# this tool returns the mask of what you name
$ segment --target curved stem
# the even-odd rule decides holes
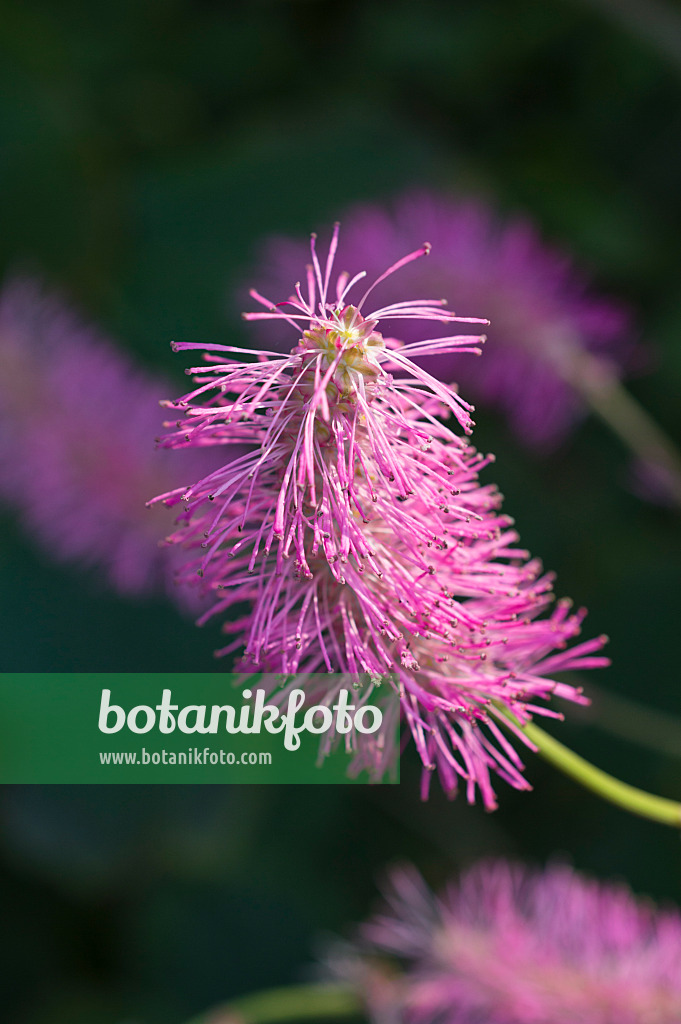
[[[214,1008],[192,1019],[188,1024],[286,1024],[286,1022],[328,1018],[334,1020],[362,1015],[362,1005],[355,991],[347,985],[328,983],[314,983],[305,985],[288,986],[266,990],[247,995],[223,1006]]]
[[[681,829],[681,803],[651,794],[622,782],[588,762],[565,746],[532,722],[523,725],[508,709],[496,705],[502,720],[524,734],[542,757],[569,776],[604,799],[642,817]]]
[[[560,374],[582,397],[587,404],[613,431],[644,465],[657,472],[656,483],[677,506],[681,506],[681,455],[674,443],[646,410],[625,388],[608,362],[574,345],[566,344],[560,355],[553,353],[553,364]]]

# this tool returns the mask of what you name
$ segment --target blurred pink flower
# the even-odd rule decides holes
[[[676,910],[659,910],[647,901],[637,900],[625,886],[599,883],[578,875],[566,866],[553,866],[540,873],[499,861],[475,866],[437,898],[413,868],[401,868],[392,872],[386,892],[387,907],[362,927],[354,961],[346,953],[336,966],[338,971],[363,985],[372,1018],[382,1024],[390,1019],[408,1024],[633,1024],[677,1024],[681,1019],[681,914]],[[402,972],[386,975],[379,962],[384,957],[397,958]]]
[[[181,467],[163,451],[154,450],[161,420],[159,401],[169,393],[170,386],[138,369],[130,358],[35,280],[18,278],[6,283],[0,298],[0,501],[19,514],[25,529],[54,559],[91,566],[119,593],[138,594],[166,588],[183,603],[187,596],[185,589],[172,587],[178,552],[158,544],[173,522],[167,512],[151,512],[144,506],[150,494],[177,481]],[[192,453],[184,468],[190,477],[210,468],[200,453]]]
[[[605,359],[617,376],[641,361],[634,343],[630,312],[623,302],[596,294],[566,255],[546,245],[529,219],[518,217],[503,220],[481,202],[422,192],[403,195],[389,208],[374,204],[355,205],[342,214],[343,232],[338,257],[340,267],[362,267],[372,279],[417,237],[427,237],[433,245],[433,257],[407,267],[400,280],[388,278],[376,289],[377,301],[387,305],[405,293],[447,296],[458,313],[483,310],[490,322],[484,360],[435,351],[424,365],[442,381],[455,380],[474,401],[501,410],[524,443],[535,450],[550,450],[564,439],[584,410],[583,399],[564,377],[573,373],[573,352],[585,349]],[[275,237],[262,246],[259,260],[264,288],[268,294],[288,294],[291,267],[304,261],[305,242]],[[419,324],[406,324],[401,335],[406,342],[415,340]]]
[[[559,602],[549,617],[540,617],[552,600],[551,580],[518,544],[511,518],[499,513],[501,498],[493,485],[481,485],[477,475],[490,461],[437,418],[451,414],[465,434],[471,431],[470,405],[412,360],[425,351],[452,353],[475,350],[483,339],[449,333],[460,320],[435,299],[408,300],[366,310],[367,298],[381,281],[429,253],[427,244],[396,263],[350,305],[348,298],[364,275],[341,275],[331,288],[337,229],[324,268],[318,262],[314,239],[306,287],[277,305],[253,291],[267,312],[245,314],[248,320],[271,320],[285,330],[292,326],[299,341],[288,354],[190,342],[175,345],[177,350],[204,349],[209,367],[193,367],[197,388],[174,404],[181,417],[162,443],[177,449],[250,443],[251,451],[189,487],[158,496],[170,506],[186,503],[176,541],[197,549],[200,557],[186,567],[186,580],[199,576],[218,600],[204,618],[248,605],[247,613],[223,626],[231,640],[220,654],[245,647],[245,656],[266,673],[350,673],[367,697],[383,679],[399,694],[402,712],[424,765],[423,794],[427,795],[431,772],[437,769],[444,789],[453,796],[463,778],[471,802],[479,786],[486,807],[496,806],[490,775],[494,771],[515,787],[528,789],[520,759],[497,722],[500,705],[525,722],[533,714],[559,715],[536,702],[554,695],[580,701],[579,691],[554,679],[556,671],[602,665],[602,637],[565,649],[579,631],[584,612],[569,614],[569,602]],[[358,736],[356,768],[368,768],[378,777],[397,752],[388,729],[381,748],[372,736],[370,750]],[[379,332],[378,327],[418,321],[427,339],[406,344]],[[324,699],[332,704],[336,691],[330,683]],[[250,355],[248,363],[229,358]]]

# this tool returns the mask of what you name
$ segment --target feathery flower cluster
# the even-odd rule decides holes
[[[469,446],[472,406],[413,361],[422,354],[477,352],[484,338],[448,333],[460,322],[479,325],[487,321],[461,318],[446,310],[444,299],[403,300],[368,310],[366,302],[378,284],[429,252],[427,244],[390,266],[356,301],[348,299],[365,275],[342,273],[331,287],[338,234],[336,227],[323,269],[313,239],[306,286],[278,305],[252,291],[266,311],[245,314],[247,320],[271,320],[296,332],[297,343],[288,354],[190,342],[175,344],[176,350],[203,349],[210,368],[194,367],[185,372],[198,375],[195,389],[170,406],[182,411],[163,443],[176,448],[249,444],[252,449],[190,487],[158,496],[170,506],[186,503],[175,539],[198,549],[199,557],[185,568],[185,579],[200,577],[217,602],[204,618],[248,605],[249,612],[224,626],[231,639],[221,654],[245,647],[245,658],[266,673],[350,673],[367,694],[383,680],[399,694],[401,710],[424,764],[423,795],[427,795],[431,771],[437,769],[444,789],[453,796],[463,779],[470,801],[479,786],[486,807],[496,806],[490,775],[494,771],[515,787],[528,788],[520,759],[497,723],[501,706],[525,722],[533,713],[557,715],[537,702],[554,695],[580,701],[579,691],[552,678],[556,671],[604,664],[601,637],[566,650],[568,641],[579,633],[583,612],[571,614],[568,602],[559,602],[551,614],[541,617],[552,599],[550,578],[520,547],[510,518],[499,513],[501,498],[493,485],[479,483],[478,474],[492,460]],[[359,749],[356,768],[370,767],[377,776],[396,753],[385,736],[386,748]],[[425,329],[426,339],[405,344],[378,331],[379,326],[416,321]],[[451,415],[462,433],[452,431],[440,418]]]
[[[424,192],[402,195],[390,209],[368,204],[351,207],[343,217],[343,236],[339,252],[344,267],[360,265],[373,277],[416,237],[429,237],[434,248],[431,260],[410,266],[401,281],[386,279],[377,294],[384,305],[397,300],[403,292],[452,295],[461,311],[483,310],[492,322],[484,361],[440,351],[425,363],[432,374],[444,381],[456,380],[476,401],[500,409],[522,441],[533,450],[549,451],[562,441],[583,412],[583,400],[560,371],[575,351],[584,350],[606,359],[613,372],[620,376],[641,358],[633,343],[631,315],[623,303],[594,293],[566,255],[547,246],[532,223],[523,217],[501,220],[483,203]],[[305,242],[273,237],[262,249],[263,282],[271,295],[285,292],[289,286],[289,267],[299,264],[304,256]],[[416,324],[406,325],[402,336],[405,341],[415,340]]]
[[[19,513],[28,532],[57,559],[94,566],[103,571],[109,584],[120,593],[135,594],[166,587],[184,604],[187,591],[174,586],[176,552],[159,547],[158,539],[165,522],[144,508],[148,495],[176,480],[178,467],[166,453],[153,450],[158,427],[158,403],[167,392],[167,384],[144,374],[121,351],[86,324],[55,295],[48,292],[35,280],[18,278],[7,282],[0,296],[0,501]],[[189,477],[206,472],[211,466],[200,453],[191,453],[186,468]]]
[[[410,1024],[602,1024],[676,1024],[681,1018],[681,915],[677,910],[661,910],[634,897],[626,887],[588,880],[564,866],[553,866],[540,873],[498,861],[475,866],[437,898],[413,867],[393,871],[387,891],[388,907],[363,926],[353,956],[347,954],[331,968],[362,985],[372,1019]],[[398,959],[404,973],[387,975],[375,957]]]

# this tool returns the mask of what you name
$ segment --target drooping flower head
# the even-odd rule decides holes
[[[584,350],[606,360],[611,372],[618,377],[642,361],[634,342],[631,314],[623,302],[597,294],[567,255],[545,244],[539,231],[526,216],[503,219],[482,202],[424,192],[401,195],[390,208],[375,204],[355,205],[345,212],[339,256],[343,266],[363,266],[371,279],[416,237],[429,237],[434,248],[431,259],[410,264],[401,277],[383,278],[376,294],[386,305],[406,293],[446,294],[461,312],[482,310],[491,322],[484,360],[449,352],[434,352],[425,365],[439,380],[457,381],[465,393],[481,404],[501,410],[523,443],[535,450],[550,451],[565,437],[583,413],[584,402],[565,374],[573,372],[574,354]],[[287,292],[291,267],[304,260],[305,242],[274,237],[263,245],[260,262],[264,282],[274,295]],[[418,323],[405,323],[400,337],[409,342],[417,338]],[[274,334],[266,335],[275,344]]]
[[[248,662],[269,673],[350,673],[367,697],[381,681],[399,693],[402,713],[424,763],[424,795],[435,769],[451,795],[463,778],[471,800],[478,785],[488,808],[496,804],[489,774],[494,770],[515,786],[527,788],[520,759],[496,723],[500,704],[524,722],[551,693],[580,700],[576,690],[551,678],[560,669],[604,663],[591,655],[602,645],[602,638],[565,651],[566,643],[579,632],[583,611],[573,615],[562,601],[548,617],[540,617],[552,599],[550,578],[519,546],[510,518],[499,513],[501,498],[492,484],[481,484],[477,475],[492,460],[469,446],[472,406],[413,360],[422,353],[478,352],[483,338],[451,333],[460,319],[439,299],[402,300],[372,308],[367,301],[381,282],[430,252],[427,244],[396,262],[367,288],[359,287],[365,275],[341,273],[332,286],[338,227],[322,269],[313,239],[305,286],[277,305],[253,291],[265,311],[245,314],[247,320],[271,320],[290,333],[294,343],[288,354],[190,342],[175,345],[180,350],[203,348],[210,368],[194,367],[186,372],[198,375],[196,388],[171,406],[183,411],[163,443],[171,447],[249,444],[252,450],[191,486],[158,497],[170,505],[186,503],[176,540],[197,548],[200,556],[186,567],[186,580],[198,573],[217,600],[210,614],[224,614],[247,603],[248,613],[224,624],[231,639],[221,653],[243,649]],[[425,338],[405,344],[386,332],[412,322],[420,322]],[[386,753],[358,747],[356,766],[384,770]],[[321,697],[331,704],[336,694],[331,686]],[[457,422],[457,433],[442,421],[448,416]]]
[[[354,966],[347,955],[340,970],[364,981],[370,1014],[375,1021],[390,1019],[408,1024],[609,1024],[673,1024],[681,1019],[681,916],[677,910],[662,910],[635,898],[625,886],[599,883],[581,876],[564,866],[553,866],[540,873],[503,862],[489,862],[473,867],[439,897],[433,894],[415,869],[403,868],[393,872],[386,891],[387,906],[361,929]],[[377,964],[388,959],[399,963],[400,974],[385,974]],[[374,969],[357,970],[377,957]],[[387,978],[380,987],[371,978]]]
[[[176,551],[158,547],[165,520],[144,507],[149,493],[175,482],[180,468],[167,453],[153,449],[158,429],[158,403],[167,392],[168,384],[141,371],[117,346],[87,324],[58,297],[30,278],[9,280],[0,297],[0,501],[18,513],[27,532],[56,559],[92,566],[114,590],[129,595],[165,589],[184,602],[187,594],[174,585]],[[208,471],[209,464],[201,453],[188,453],[185,469],[189,477]],[[171,525],[166,513],[165,529]]]

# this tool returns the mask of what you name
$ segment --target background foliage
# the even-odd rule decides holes
[[[651,350],[653,371],[631,388],[672,434],[680,435],[681,297],[678,240],[681,211],[681,15],[674,4],[513,0],[259,0],[249,3],[172,0],[121,0],[116,4],[5,0],[0,6],[0,259],[5,270],[36,269],[60,286],[145,364],[168,373],[183,391],[182,362],[167,345],[172,337],[225,341],[243,333],[235,292],[249,275],[259,237],[272,232],[301,234],[330,223],[351,200],[382,200],[410,184],[473,192],[509,211],[529,211],[547,237],[572,250],[601,286],[633,302]],[[252,988],[298,979],[320,933],[342,930],[368,910],[383,863],[409,856],[436,882],[474,857],[499,854],[539,861],[558,854],[600,877],[624,876],[640,891],[681,902],[679,836],[610,809],[534,760],[529,764],[533,795],[501,791],[501,810],[493,815],[436,797],[418,805],[416,765],[407,757],[398,787],[17,787],[1,793],[0,887],[9,946],[2,964],[9,991],[6,1019],[25,1024],[175,1023],[204,1007]],[[628,489],[627,456],[596,422],[588,420],[555,458],[537,462],[521,451],[495,416],[479,417],[478,444],[498,454],[494,472],[527,546],[558,572],[558,589],[590,607],[589,634],[608,632],[614,666],[597,679],[607,689],[681,715],[677,682],[681,538],[676,514],[641,502]],[[214,634],[199,631],[166,603],[118,601],[91,575],[53,565],[6,513],[1,537],[0,666],[11,671],[214,671]],[[628,780],[671,796],[681,794],[681,762],[608,737],[577,710],[561,734],[579,750]]]

